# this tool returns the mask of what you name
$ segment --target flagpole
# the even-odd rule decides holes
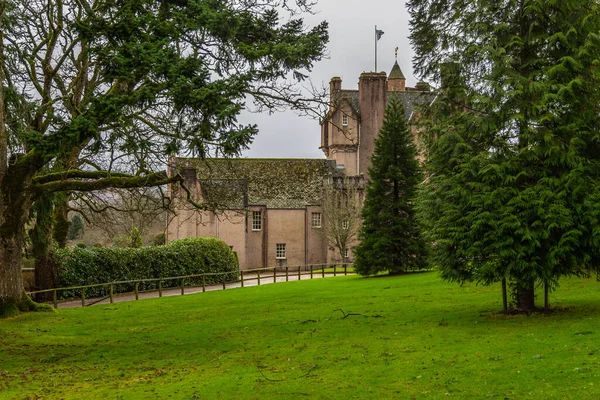
[[[377,25],[375,25],[375,72],[377,72],[377,44],[378,40],[377,35]]]

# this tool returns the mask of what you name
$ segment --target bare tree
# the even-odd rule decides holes
[[[341,258],[344,262],[348,262],[347,251],[350,244],[357,234],[358,228],[360,225],[360,213],[363,195],[364,182],[362,177],[332,177],[324,187],[322,206],[324,217],[324,223],[322,232],[328,242],[336,247],[340,253]]]
[[[166,225],[166,218],[169,213],[173,213],[170,201],[163,194],[160,187],[143,187],[145,188],[122,189],[112,189],[100,192],[79,193],[70,204],[70,211],[76,212],[84,216],[89,227],[88,232],[91,230],[98,231],[105,239],[110,240],[115,237],[129,235],[135,227],[141,237],[147,237],[151,228],[160,225],[163,232]]]

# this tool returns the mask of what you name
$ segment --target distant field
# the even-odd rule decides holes
[[[567,279],[551,297],[551,303],[562,308],[550,316],[540,315],[504,317],[495,313],[501,306],[499,287],[458,286],[439,281],[436,272],[393,277],[363,278],[352,276],[286,283],[61,311],[57,314],[29,314],[0,322],[0,398],[5,399],[316,399],[443,399],[448,398],[471,399],[600,399],[600,285],[594,280]]]

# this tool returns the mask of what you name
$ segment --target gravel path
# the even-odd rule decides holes
[[[267,271],[263,273],[261,271],[260,285],[285,282],[290,281],[305,280],[311,280],[311,275],[303,271],[300,276],[296,273],[291,273],[286,277],[284,272],[277,272],[276,283],[272,271]],[[241,281],[236,282],[226,283],[224,289],[223,284],[214,284],[206,285],[205,291],[212,291],[228,289],[241,288]],[[258,286],[258,273],[244,273],[244,287]],[[126,293],[122,294],[115,294],[113,297],[113,303],[121,302],[132,301],[136,300],[134,293]],[[77,308],[82,306],[81,299],[77,300],[58,301],[58,308]],[[110,298],[86,298],[85,302],[86,306],[110,304]],[[176,288],[166,288],[162,290],[162,297],[181,296],[181,287]],[[155,291],[139,292],[138,299],[156,298],[160,297],[158,289]],[[185,295],[203,292],[203,287],[191,286],[185,287],[184,292]],[[317,279],[334,277],[334,273],[325,273],[324,275],[319,271],[314,271],[312,279]],[[336,274],[336,276],[344,276],[343,270]],[[348,271],[348,275],[355,274]]]

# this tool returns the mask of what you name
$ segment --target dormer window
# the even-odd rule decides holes
[[[342,126],[347,127],[348,125],[348,115],[344,114],[342,116]]]

